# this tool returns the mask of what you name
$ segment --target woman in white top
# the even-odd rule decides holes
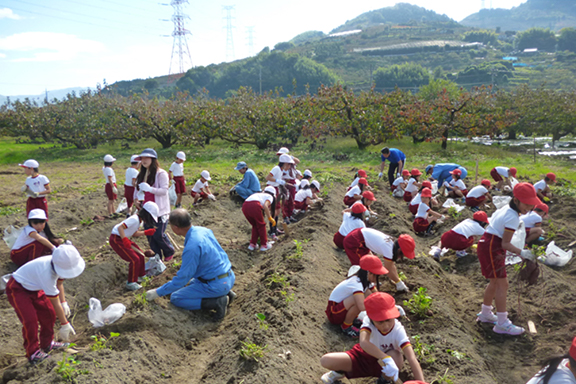
[[[260,251],[267,251],[272,247],[272,243],[268,241],[266,231],[266,224],[263,217],[267,217],[272,226],[276,224],[274,219],[272,218],[271,207],[275,207],[276,191],[273,187],[269,186],[264,189],[264,192],[258,192],[251,195],[244,201],[242,208],[242,212],[252,227],[252,231],[251,238],[248,249],[252,252],[257,246],[259,238],[260,240]]]
[[[108,198],[107,205],[107,209],[110,216],[114,216],[115,214],[114,203],[117,198],[118,189],[117,189],[115,173],[112,167],[116,159],[108,154],[104,156],[104,167],[102,168],[106,183],[105,188],[105,192]]]
[[[275,188],[276,192],[276,203],[274,217],[274,222],[277,223],[281,210],[280,186],[287,186],[294,185],[283,180],[283,171],[289,170],[294,163],[294,159],[290,155],[286,154],[281,154],[279,157],[279,162],[277,166],[273,167],[269,174],[266,177],[267,185]],[[271,228],[270,232],[273,237],[277,234],[282,234],[283,232],[278,229],[276,225],[272,226],[271,222]]]
[[[30,211],[28,215],[28,225],[23,228],[19,236],[11,249],[10,256],[11,260],[19,267],[32,260],[42,256],[51,254],[56,247],[63,243],[62,239],[55,236],[50,229],[47,222],[47,217],[44,210],[37,208]]]
[[[569,353],[561,356],[550,358],[543,365],[545,367],[526,383],[529,384],[576,384],[576,336],[572,342]]]

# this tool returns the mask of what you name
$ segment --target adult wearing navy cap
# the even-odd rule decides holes
[[[467,172],[466,168],[454,163],[440,163],[435,165],[431,165],[431,164],[426,167],[426,175],[430,175],[431,179],[438,180],[438,187],[440,188],[445,181],[450,182],[452,179],[451,171],[458,169],[462,172],[460,177],[463,181],[467,176]]]
[[[235,193],[244,200],[253,194],[261,191],[260,183],[257,176],[253,170],[248,168],[247,164],[242,161],[237,163],[237,165],[234,170],[238,171],[244,176],[241,182],[235,185],[230,191],[230,193]]]
[[[388,171],[388,177],[390,186],[392,186],[397,176],[400,176],[405,166],[406,161],[406,157],[404,153],[398,149],[385,147],[381,151],[381,158],[382,162],[380,168],[380,172],[377,178],[382,178],[383,174],[385,160],[386,161],[387,159],[390,163]]]

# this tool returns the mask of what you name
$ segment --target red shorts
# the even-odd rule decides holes
[[[357,228],[352,231],[344,238],[343,245],[346,253],[352,265],[359,265],[360,258],[372,252],[366,247],[363,235],[362,236],[361,228]]]
[[[356,344],[351,350],[344,352],[348,354],[351,359],[353,369],[345,374],[348,379],[366,377],[380,377],[382,368],[378,362],[378,359],[367,353],[361,348],[360,344]]]
[[[41,197],[37,198],[30,197],[27,199],[26,208],[26,217],[28,216],[29,212],[33,209],[41,209],[45,211],[46,212],[46,216],[48,217],[48,213],[47,200],[45,197]]]
[[[427,219],[419,217],[414,220],[413,224],[413,228],[416,233],[425,232],[426,232],[430,224],[429,223]]]
[[[306,210],[307,208],[307,206],[306,201],[300,201],[302,202],[297,201],[294,201],[294,208],[300,210]]]
[[[497,168],[493,168],[490,172],[490,174],[495,181],[498,182],[503,180],[502,176],[498,174],[498,173],[496,169]]]
[[[394,192],[398,187],[394,185],[391,185],[391,192]]]
[[[486,199],[486,196],[484,195],[477,198],[471,197],[466,197],[466,205],[470,207],[477,207],[481,205]]]
[[[108,183],[106,183],[105,190],[108,200],[116,200],[118,195],[113,193],[113,188],[112,184]]]
[[[343,200],[345,205],[349,206],[353,205],[356,201],[358,201],[360,200],[356,200],[354,197],[346,196],[345,196]]]
[[[414,205],[410,204],[409,207],[409,211],[414,215],[416,215],[418,210],[419,205]]]
[[[404,201],[409,202],[411,202],[413,198],[412,193],[407,191],[405,191],[403,197]]]
[[[485,233],[479,241],[477,251],[478,258],[481,266],[482,275],[487,279],[496,278],[506,278],[507,276],[505,264],[505,256],[506,252],[502,247],[502,239],[495,235]]]
[[[345,318],[347,314],[347,310],[345,307],[344,302],[336,303],[332,301],[329,301],[325,312],[331,324],[340,325],[344,323]]]
[[[198,194],[201,198],[205,199],[209,197],[208,196],[206,193],[202,192],[196,192],[191,190],[191,195],[194,199]]]
[[[135,187],[131,186],[124,185],[124,196],[126,199],[126,203],[127,201],[128,208],[131,208],[133,204],[134,200],[134,195]]]
[[[175,188],[176,194],[184,194],[186,193],[185,180],[184,176],[174,176],[173,179],[175,183]]]
[[[451,230],[444,233],[441,238],[441,248],[446,248],[458,251],[466,249],[473,245],[474,241],[474,237],[467,238],[463,235],[455,232],[456,231]]]
[[[340,232],[336,232],[336,233],[333,238],[333,241],[336,246],[341,249],[345,249],[344,248],[343,242],[345,238]]]

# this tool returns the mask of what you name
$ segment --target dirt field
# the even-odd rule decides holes
[[[53,231],[64,235],[76,245],[87,262],[87,268],[80,277],[65,283],[77,336],[79,369],[90,371],[75,378],[78,383],[317,383],[324,372],[318,361],[325,352],[349,350],[355,343],[327,322],[324,312],[330,292],[345,276],[350,264],[345,253],[336,250],[331,238],[340,226],[344,185],[334,185],[323,208],[309,213],[266,253],[247,251],[250,229],[238,205],[225,196],[226,187],[216,188],[219,201],[204,203],[193,212],[193,224],[211,228],[231,259],[237,278],[235,287],[238,297],[223,321],[215,324],[207,313],[180,310],[171,305],[166,297],[144,307],[134,305],[135,294],[124,290],[128,266],[106,244],[111,229],[119,220],[106,219],[86,226],[80,222],[98,215],[105,216],[105,198],[100,167],[60,165],[46,172],[58,192],[49,198],[50,222]],[[540,359],[565,351],[576,331],[576,263],[572,262],[559,271],[542,265],[543,274],[537,285],[526,288],[518,284],[513,268],[509,266],[510,290],[508,303],[511,320],[525,326],[529,319],[536,323],[538,334],[509,337],[493,334],[491,327],[475,323],[486,283],[474,253],[458,260],[452,252],[439,263],[427,256],[430,246],[437,243],[441,234],[457,223],[451,218],[438,231],[437,235],[427,238],[416,237],[417,259],[400,261],[398,269],[405,273],[409,288],[426,287],[433,300],[433,316],[423,321],[412,316],[402,321],[409,335],[421,335],[420,342],[434,346],[433,351],[420,361],[428,383],[447,371],[454,384],[523,384],[537,371]],[[0,376],[3,383],[52,383],[61,380],[55,369],[62,356],[59,352],[35,368],[27,364],[22,345],[21,324],[3,294],[0,298]],[[384,183],[377,183],[375,209],[380,217],[370,225],[393,236],[412,232],[411,216],[404,202],[383,193]],[[125,304],[129,310],[119,322],[97,329],[93,328],[86,317],[89,297],[99,298],[104,306],[117,302]],[[562,200],[551,206],[552,223],[561,230],[555,242],[563,248],[576,237],[573,221],[576,210],[576,200]],[[24,207],[24,199],[18,191],[24,177],[17,169],[1,167],[0,174],[1,207]],[[266,354],[259,362],[242,360],[239,355],[242,340],[267,346]],[[111,331],[121,334],[110,343],[114,348],[90,352],[91,335],[100,334],[108,337]],[[0,275],[15,270],[4,242],[0,246]],[[9,225],[25,225],[23,211],[0,218],[1,229]],[[285,274],[290,284],[282,295],[279,285],[266,283],[272,273]],[[178,270],[170,263],[167,272],[151,281],[150,287],[158,287],[171,278]],[[394,295],[399,305],[412,293],[396,294],[392,284],[385,280],[381,289]],[[297,252],[293,239],[304,242],[302,259],[290,258]],[[259,327],[256,313],[264,313],[269,327],[266,331]],[[412,378],[406,363],[400,379]],[[371,379],[352,381],[358,383],[374,383]],[[184,202],[187,207],[192,202],[188,195]],[[466,209],[461,219],[472,216]],[[182,245],[183,238],[175,238]]]

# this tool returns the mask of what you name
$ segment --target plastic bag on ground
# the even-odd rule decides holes
[[[13,246],[23,229],[24,228],[15,228],[14,226],[10,225],[9,227],[5,228],[4,233],[4,240],[10,250]]]
[[[448,198],[441,207],[448,208],[454,207],[458,213],[459,212],[462,211],[465,207],[465,206],[455,203],[454,199],[450,198]]]
[[[116,211],[116,213],[121,213],[126,210],[127,210],[128,206],[126,198],[122,198],[122,199],[120,202]]]
[[[101,327],[105,325],[111,324],[118,320],[125,314],[126,310],[126,306],[120,303],[115,303],[110,305],[104,310],[102,310],[101,302],[95,298],[90,298],[89,303],[90,308],[88,314],[89,321],[92,323],[95,328]]]
[[[524,249],[526,237],[526,233],[525,226],[524,222],[520,220],[520,224],[518,228],[515,232],[511,240],[511,244],[520,249]],[[508,251],[506,251],[506,256],[505,265],[513,265],[522,262],[522,258],[515,254]]]
[[[554,240],[547,245],[546,251],[546,255],[544,258],[544,263],[549,266],[562,267],[564,266],[571,260],[573,252],[572,250],[567,251],[567,252],[555,245]]]
[[[392,194],[393,196],[398,198],[402,198],[404,194],[404,190],[400,188],[398,188],[394,190]]]
[[[173,206],[176,204],[177,196],[175,189],[175,184],[172,184],[169,188],[168,193],[169,195],[170,205]]]
[[[4,291],[8,282],[12,275],[13,274],[7,274],[1,277],[0,278],[0,291]]]
[[[494,196],[492,199],[492,201],[496,208],[499,209],[509,204],[512,199],[512,197],[508,196]]]
[[[145,263],[145,268],[147,277],[148,276],[155,276],[160,274],[163,273],[166,268],[159,255],[155,255],[154,257],[150,258],[148,262]]]

